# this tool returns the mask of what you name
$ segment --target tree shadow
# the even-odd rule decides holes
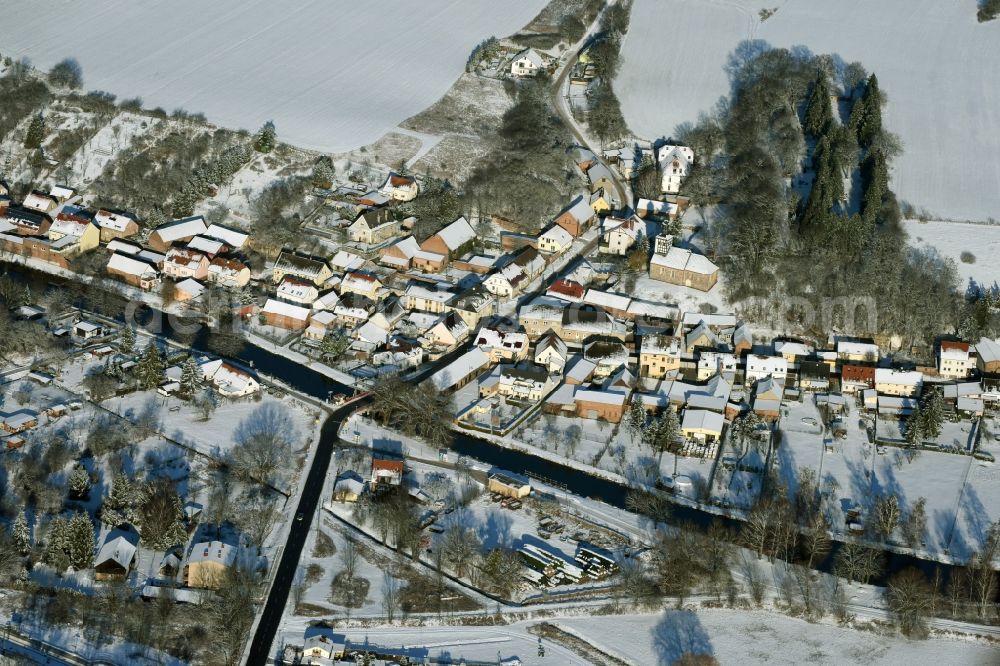
[[[713,655],[714,651],[708,635],[695,612],[688,610],[674,610],[665,612],[660,621],[651,631],[653,635],[653,647],[660,664],[674,664],[684,656]]]

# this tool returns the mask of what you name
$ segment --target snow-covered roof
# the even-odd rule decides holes
[[[943,397],[947,399],[955,399],[965,397],[978,396],[984,393],[980,382],[962,382],[955,384],[950,384],[943,386]]]
[[[640,198],[636,205],[636,210],[647,214],[662,215],[673,215],[677,213],[679,208],[677,204],[663,201]]]
[[[389,336],[389,332],[372,321],[367,321],[354,330],[354,337],[360,340],[377,344],[382,344],[386,342]]]
[[[702,313],[694,311],[689,311],[684,313],[682,322],[684,327],[693,327],[703,322],[708,326],[718,328],[722,328],[735,327],[737,323],[737,317],[733,314],[718,314]]]
[[[468,221],[464,217],[460,217],[453,222],[437,232],[437,236],[443,241],[450,251],[456,250],[466,243],[470,241],[475,237],[475,233]]]
[[[419,284],[410,284],[404,293],[404,298],[408,297],[420,299],[443,304],[451,300],[455,296],[451,292],[427,288]]]
[[[717,272],[718,267],[705,256],[694,253],[690,250],[677,247],[671,247],[666,254],[654,254],[651,260],[652,264],[675,270],[684,270],[690,272],[709,275]]]
[[[563,248],[573,242],[573,236],[565,229],[558,225],[554,225],[538,237],[540,243],[543,239],[550,240]]]
[[[523,50],[514,56],[513,61],[517,62],[521,60],[526,60],[534,66],[537,67],[541,67],[544,61],[539,53],[532,48],[528,48]]]
[[[49,229],[50,234],[56,233],[75,238],[81,237],[91,223],[76,219],[67,219],[59,217],[51,225]]]
[[[646,317],[664,320],[674,320],[678,318],[679,314],[679,310],[677,306],[663,303],[657,303],[635,299],[632,299],[627,309],[628,314],[637,317]]]
[[[594,289],[588,289],[585,294],[583,303],[607,309],[622,311],[627,311],[631,303],[631,298],[627,296]]]
[[[212,224],[207,228],[206,233],[207,236],[221,240],[234,249],[240,249],[246,243],[249,238],[249,234],[227,227],[216,224]]]
[[[682,430],[702,430],[717,433],[721,433],[724,425],[724,419],[723,415],[716,412],[702,409],[685,409],[682,424]]]
[[[156,275],[156,269],[147,263],[119,253],[114,253],[110,258],[107,266],[108,269],[131,275],[139,276]]]
[[[991,339],[983,337],[976,345],[976,352],[981,361],[985,363],[991,363],[1000,361],[1000,343]]]
[[[647,335],[642,338],[641,343],[641,354],[665,354],[678,355],[680,352],[678,340],[674,337],[665,335]]]
[[[308,319],[310,309],[274,299],[268,299],[262,312],[291,317],[291,318],[304,321]]]
[[[175,289],[179,290],[191,295],[191,297],[196,299],[202,295],[206,288],[200,283],[194,279],[188,278],[176,284]]]
[[[335,307],[341,299],[335,291],[331,291],[320,296],[314,302],[312,306],[314,310],[329,310]]]
[[[581,196],[579,196],[572,202],[568,208],[559,215],[568,214],[574,218],[578,223],[582,223],[594,217],[594,212],[588,201]]]
[[[412,258],[420,251],[419,244],[414,236],[407,236],[391,246],[396,249],[407,258]],[[392,257],[383,257],[383,261],[390,259]]]
[[[114,530],[106,536],[105,541],[101,544],[94,562],[95,567],[105,562],[114,562],[126,570],[129,568],[136,553],[138,540],[137,536],[120,530]]]
[[[875,373],[875,380],[876,384],[889,384],[913,386],[917,386],[923,384],[923,377],[922,373],[915,371],[903,371],[887,368],[876,368]]]
[[[442,369],[438,371],[431,377],[431,381],[438,390],[447,390],[464,379],[471,374],[489,365],[489,356],[476,346]]]
[[[857,355],[866,356],[871,355],[877,358],[879,355],[879,348],[877,344],[842,340],[837,342],[837,350],[838,354],[851,355]]]
[[[95,215],[95,222],[99,227],[121,232],[125,231],[129,223],[135,222],[135,219],[127,214],[100,209]]]
[[[223,393],[243,395],[249,391],[255,391],[259,386],[259,382],[249,373],[227,363],[222,363],[217,371],[212,378],[213,384]]]
[[[775,352],[785,356],[805,357],[811,355],[815,349],[810,345],[798,342],[784,341],[776,341],[774,345]]]
[[[276,292],[279,297],[299,302],[314,301],[318,292],[316,288],[312,283],[286,276],[278,286]]]
[[[172,221],[156,228],[155,232],[161,240],[167,243],[173,242],[180,239],[207,233],[207,229],[203,216],[194,216]]]
[[[204,236],[196,236],[187,243],[187,248],[210,254],[217,254],[224,248],[224,242]]]
[[[579,382],[587,381],[592,375],[596,367],[595,363],[586,359],[579,355],[576,360],[568,369],[564,375],[567,380],[573,380]]]
[[[343,492],[356,495],[362,494],[364,487],[364,481],[357,475],[353,473],[345,473],[337,478],[334,488],[334,495]]]
[[[690,147],[670,144],[664,144],[657,149],[657,161],[661,167],[668,161],[678,160],[686,167],[694,160],[694,152]]]
[[[535,350],[535,357],[537,357],[550,348],[559,356],[565,360],[567,357],[567,345],[560,337],[553,332],[544,335],[540,338]]]
[[[582,401],[617,406],[625,405],[626,393],[617,391],[607,391],[584,389],[579,389],[574,394],[574,400],[578,402]]]
[[[142,251],[141,246],[118,239],[112,239],[106,246],[108,250],[128,255],[135,255]]]
[[[365,261],[361,256],[344,250],[339,250],[330,261],[330,266],[337,270],[344,271],[356,269],[364,265]]]

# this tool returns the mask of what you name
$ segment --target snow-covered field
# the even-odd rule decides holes
[[[895,636],[889,637],[823,624],[818,624],[763,611],[752,612],[723,609],[701,609],[696,612],[671,610],[658,615],[587,617],[556,620],[555,624],[578,635],[611,654],[635,664],[672,664],[685,652],[713,655],[720,664],[914,664],[953,664],[978,665],[995,664],[1000,656],[997,648],[981,643],[955,639],[937,638],[924,641],[914,641]]]
[[[934,0],[845,0],[833,3],[826,0],[802,0],[780,3],[769,0],[728,0],[720,3],[697,0],[636,0],[623,49],[623,63],[615,84],[629,128],[644,139],[671,135],[679,123],[696,121],[700,112],[710,110],[729,89],[726,70],[727,59],[741,40],[761,39],[778,48],[803,45],[815,53],[835,53],[845,62],[858,61],[876,73],[889,101],[885,111],[887,128],[901,136],[905,153],[896,160],[892,184],[900,198],[946,218],[979,220],[995,215],[1000,205],[1000,162],[995,158],[1000,148],[1000,88],[997,77],[984,76],[983,67],[1000,57],[1000,22],[977,24],[973,2],[938,2]],[[763,7],[779,9],[762,23],[757,12]],[[941,158],[950,165],[945,169],[927,168]]]
[[[971,280],[984,287],[990,287],[1000,283],[1000,263],[996,259],[1000,254],[1000,226],[937,221],[921,222],[917,220],[908,220],[905,224],[912,245],[919,246],[930,245],[937,249],[940,254],[955,261],[963,289]],[[971,263],[962,262],[962,252],[970,252],[975,260]]]
[[[267,120],[275,121],[281,139],[293,145],[337,152],[372,142],[389,129],[436,101],[460,74],[473,47],[488,36],[510,34],[524,25],[546,4],[546,0],[522,0],[516,3],[499,3],[486,0],[433,0],[418,7],[402,0],[356,3],[309,0],[291,5],[264,0],[219,0],[209,3],[192,0],[107,0],[95,3],[55,0],[41,4],[30,2],[6,3],[0,35],[4,56],[27,57],[44,70],[66,57],[74,57],[82,64],[86,88],[108,90],[123,98],[140,96],[146,106],[202,112],[215,124],[254,130]],[[89,35],[93,38],[69,38],[69,34]]]

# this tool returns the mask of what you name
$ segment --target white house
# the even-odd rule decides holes
[[[227,363],[222,363],[211,379],[213,385],[222,396],[230,398],[250,396],[260,390],[260,382],[249,373]]]
[[[912,371],[902,371],[885,368],[875,368],[875,388],[878,393],[892,396],[913,397],[919,395],[923,382],[923,376],[920,372]]]
[[[528,48],[515,55],[511,63],[511,75],[515,77],[527,77],[534,76],[543,67],[544,62],[541,56],[532,48]]]
[[[567,230],[562,227],[557,225],[553,225],[538,237],[538,251],[549,254],[557,254],[562,252],[569,248],[573,241],[573,237]]]
[[[567,361],[568,355],[567,347],[560,337],[553,332],[549,332],[541,337],[536,346],[534,356],[534,360],[536,364],[546,367],[550,373],[562,373]]]
[[[527,276],[519,265],[511,263],[492,274],[483,282],[483,287],[490,293],[500,298],[509,298],[518,293],[528,283]]]
[[[956,341],[941,341],[938,353],[938,373],[945,377],[959,379],[966,378],[976,366],[975,359],[970,352],[970,347],[968,343]]]
[[[386,180],[378,191],[385,196],[396,201],[405,202],[411,201],[416,198],[418,191],[418,186],[415,178],[395,173],[390,173]]]
[[[784,383],[787,377],[788,369],[788,362],[786,358],[782,356],[767,356],[755,354],[749,354],[746,359],[745,382],[748,386],[759,380],[770,376]]]
[[[311,305],[319,298],[319,292],[313,283],[290,276],[285,276],[277,288],[276,294],[278,298],[290,302],[305,305]]]
[[[694,162],[694,152],[690,147],[666,144],[659,147],[657,151],[657,160],[661,173],[661,188],[664,193],[675,194],[679,192],[682,181],[688,174]]]
[[[532,364],[522,364],[517,366],[508,366],[501,370],[497,387],[497,393],[510,399],[535,403],[541,400],[554,385],[546,368]]]
[[[645,225],[641,221],[634,217],[627,219],[608,217],[602,222],[602,242],[600,250],[606,253],[624,256],[639,243],[645,232]]]

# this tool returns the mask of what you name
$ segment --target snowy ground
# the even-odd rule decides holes
[[[803,419],[821,420],[817,408],[807,398],[804,403],[786,402],[787,415],[781,421],[782,441],[774,455],[774,465],[782,481],[794,490],[799,469],[806,467],[816,470],[833,530],[844,532],[844,510],[857,504],[869,511],[875,499],[887,494],[898,495],[904,517],[919,497],[925,497],[927,519],[926,554],[940,558],[950,556],[963,561],[983,543],[988,525],[1000,519],[1000,486],[995,465],[954,453],[922,450],[910,460],[900,448],[886,446],[879,455],[874,453],[860,424],[856,407],[843,420],[847,430],[847,439],[824,438],[817,428],[811,427]],[[965,446],[970,435],[969,422],[945,422],[938,445],[959,448]],[[879,437],[899,436],[897,423],[879,419]],[[983,437],[984,451],[1000,451],[1000,446],[990,438]],[[993,433],[999,430],[991,420],[987,429]],[[898,546],[904,545],[897,535]],[[827,450],[824,441],[833,449]]]
[[[142,96],[145,106],[204,112],[212,123],[255,130],[267,119],[275,121],[281,140],[294,145],[337,152],[370,142],[440,97],[459,75],[473,46],[491,35],[508,35],[523,26],[546,4],[546,0],[527,0],[512,4],[478,1],[435,0],[415,11],[411,3],[395,0],[378,3],[329,3],[315,0],[290,6],[262,0],[203,3],[196,0],[130,2],[115,0],[96,7],[91,3],[56,0],[39,7],[32,3],[17,3],[7,9],[0,31],[5,57],[27,57],[44,70],[66,57],[75,57],[82,66],[87,89],[104,89],[123,97]],[[67,26],[80,33],[114,35],[114,49],[103,40],[66,40]]]
[[[934,247],[942,256],[952,259],[955,263],[964,288],[971,282],[987,288],[1000,284],[1000,263],[996,259],[1000,254],[1000,226],[939,221],[921,222],[917,220],[909,220],[904,223],[912,245],[919,247],[928,245]],[[971,264],[962,261],[962,252],[970,252],[975,259]]]
[[[670,664],[686,652],[713,655],[720,664],[865,664],[953,664],[978,665],[995,664],[1000,657],[1000,650],[982,643],[956,639],[940,638],[915,642],[898,636],[887,637],[824,624],[818,624],[763,611],[740,611],[724,609],[701,609],[696,612],[671,610],[657,615],[586,617],[555,620],[557,626],[584,638],[601,649],[630,663],[643,664]]]
[[[677,124],[697,121],[700,112],[711,110],[720,96],[728,95],[727,60],[741,40],[761,39],[778,48],[803,45],[815,53],[834,53],[845,62],[858,61],[878,75],[881,86],[888,96],[885,125],[902,138],[904,153],[895,163],[892,186],[902,200],[946,218],[980,220],[996,215],[1000,199],[995,183],[1000,179],[1000,163],[995,159],[1000,146],[1000,91],[994,79],[983,78],[980,68],[968,64],[994,62],[1000,54],[1000,22],[977,24],[974,3],[925,0],[845,1],[805,0],[781,3],[766,0],[737,0],[721,2],[690,0],[637,0],[632,11],[631,24],[623,46],[623,63],[615,85],[630,130],[648,139],[674,135]],[[942,155],[947,155],[952,167],[943,171],[926,168]],[[778,7],[774,15],[761,23],[757,10]]]

